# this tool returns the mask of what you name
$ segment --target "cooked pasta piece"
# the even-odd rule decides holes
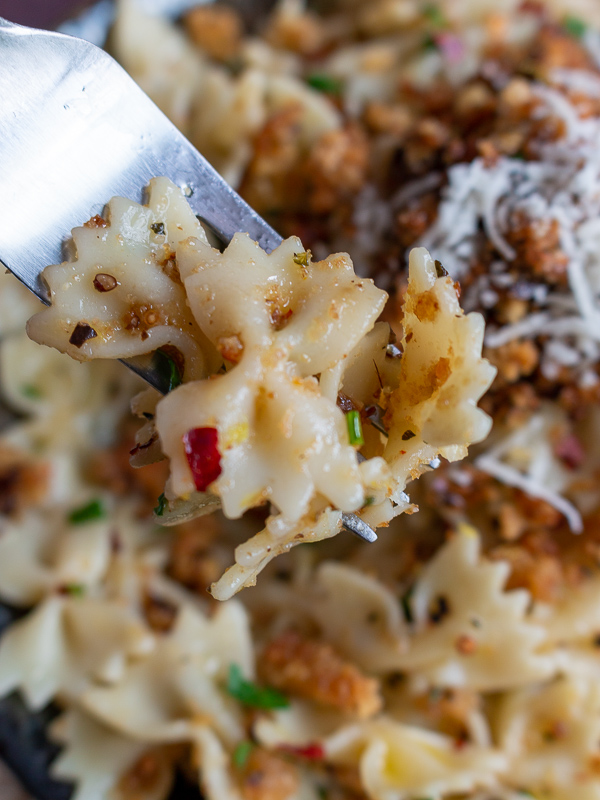
[[[333,536],[340,530],[340,512],[361,512],[369,523],[380,526],[411,506],[403,489],[440,455],[451,461],[465,457],[468,445],[486,438],[491,422],[475,405],[496,372],[481,356],[483,324],[479,315],[463,315],[452,281],[424,250],[413,251],[404,311],[402,344],[388,356],[389,328],[376,322],[384,307],[386,294],[355,274],[349,256],[338,254],[317,262],[294,236],[268,255],[244,234],[237,234],[222,253],[211,247],[179,190],[165,179],[154,179],[147,207],[116,198],[109,203],[109,221],[74,230],[77,259],[44,271],[54,302],[29,322],[30,335],[80,359],[128,356],[162,347],[178,376],[166,398],[145,392],[135,404],[146,422],[133,455],[138,465],[166,454],[171,465],[165,501],[186,501],[198,493],[197,513],[211,511],[217,498],[227,517],[236,518],[252,507],[270,502],[276,511],[264,531],[236,550],[236,565],[212,589],[220,600],[255,581],[257,573],[277,554],[300,542]],[[373,418],[378,402],[383,410],[383,437]],[[173,512],[169,522],[193,515],[193,511]]]

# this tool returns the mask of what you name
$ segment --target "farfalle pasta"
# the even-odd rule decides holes
[[[53,304],[29,323],[30,332],[53,351],[25,337],[25,323],[41,306],[9,275],[0,275],[0,595],[3,619],[19,609],[0,637],[0,709],[45,715],[47,702],[58,707],[47,734],[60,748],[50,773],[73,786],[73,800],[169,800],[197,792],[212,800],[600,800],[599,670],[600,658],[600,502],[598,496],[600,412],[599,123],[598,10],[584,0],[537,3],[379,0],[323,3],[278,0],[261,29],[248,34],[234,4],[200,4],[175,22],[144,11],[144,0],[116,0],[112,50],[170,118],[272,227],[288,239],[268,256],[242,233],[219,252],[176,186],[157,177],[142,204],[118,197],[74,233],[68,261],[47,269]],[[164,397],[113,359],[150,353],[164,380]],[[358,520],[380,532],[370,545],[343,531]]]
[[[107,218],[74,231],[77,259],[43,272],[51,292],[52,306],[30,320],[29,335],[80,359],[108,356],[121,358],[161,348],[171,356],[183,382],[154,405],[151,396],[137,404],[150,423],[137,451],[160,448],[169,460],[170,474],[165,493],[167,501],[188,500],[196,491],[218,499],[226,516],[233,519],[268,501],[275,510],[264,531],[236,551],[236,566],[214,586],[215,596],[222,600],[249,583],[274,555],[302,541],[331,537],[340,530],[342,513],[365,511],[365,519],[379,526],[410,506],[403,489],[441,454],[451,461],[464,457],[468,444],[486,438],[491,421],[475,404],[493,378],[494,369],[480,357],[484,328],[480,317],[462,314],[452,282],[424,249],[413,252],[404,312],[402,344],[388,355],[389,328],[377,322],[387,296],[370,281],[355,275],[350,259],[341,253],[317,262],[293,236],[268,255],[245,234],[237,234],[222,253],[211,247],[179,189],[165,179],[154,179],[146,207],[115,198],[109,204]],[[384,428],[377,428],[370,416],[380,402]],[[199,498],[198,513],[211,509],[209,502]]]

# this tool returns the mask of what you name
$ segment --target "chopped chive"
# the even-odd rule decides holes
[[[65,593],[71,596],[76,597],[82,597],[85,593],[86,589],[84,585],[80,584],[72,583],[74,584],[66,584],[63,588]]]
[[[230,664],[227,686],[227,690],[229,694],[243,704],[255,708],[267,709],[284,708],[289,706],[289,701],[284,695],[273,689],[266,687],[260,687],[244,678],[240,667],[236,664]]]
[[[422,49],[426,52],[438,51],[438,44],[435,38],[429,34],[424,37],[422,44]]]
[[[234,765],[239,769],[243,769],[245,766],[254,747],[253,742],[246,740],[239,743],[236,747],[233,753],[232,758]]]
[[[35,386],[31,384],[26,384],[21,387],[21,392],[23,396],[29,399],[36,400],[42,398],[42,392]]]
[[[365,498],[364,507],[372,506],[375,502],[375,497],[373,496],[368,496]]]
[[[587,30],[587,25],[583,20],[573,15],[566,15],[563,21],[563,27],[566,33],[567,33],[573,37],[579,39],[583,38]]]
[[[165,227],[163,222],[156,222],[158,223],[153,223],[150,227],[153,232],[157,235],[164,235],[165,233]]]
[[[162,494],[158,497],[157,504],[158,505],[154,508],[154,512],[156,516],[163,516],[164,512],[168,505],[166,498],[164,493],[160,493]]]
[[[96,499],[79,508],[75,509],[70,513],[68,518],[70,523],[75,525],[82,524],[104,518],[106,515],[106,510],[100,499]]]
[[[341,81],[335,77],[320,73],[314,73],[306,77],[307,84],[313,88],[324,93],[337,95],[341,94],[343,86]]]
[[[445,28],[448,24],[447,20],[441,8],[437,5],[432,3],[427,5],[423,10],[424,17],[436,28]]]
[[[328,800],[329,796],[329,791],[326,787],[322,786],[318,786],[320,787],[317,787],[317,792],[319,799],[320,800]]]
[[[412,595],[415,588],[411,586],[402,596],[400,600],[402,609],[404,615],[405,621],[409,624],[413,623],[414,619],[411,603]]]
[[[352,446],[359,446],[364,444],[364,439],[360,414],[357,410],[352,410],[346,413],[346,418],[350,443]]]
[[[178,366],[175,361],[168,353],[161,349],[155,352],[154,360],[156,367],[161,379],[161,383],[165,386],[166,391],[169,392],[182,384],[182,376]]]

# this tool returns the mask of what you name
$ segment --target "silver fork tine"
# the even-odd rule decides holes
[[[231,188],[110,56],[88,42],[61,34],[22,27],[0,19],[0,259],[42,300],[48,299],[39,274],[45,265],[62,261],[62,244],[72,228],[100,210],[98,203],[117,194],[139,200],[141,190],[153,176],[164,175],[186,190],[191,206],[225,242],[237,231],[245,231],[269,252],[281,242],[281,237],[232,190]]]
[[[281,243],[281,237],[233,190],[125,72],[106,52],[83,40],[61,34],[18,26],[0,18],[0,261],[43,301],[48,302],[47,291],[39,275],[45,266],[63,261],[62,248],[72,229],[102,210],[98,204],[116,195],[141,200],[140,192],[154,176],[166,176],[183,189],[193,209],[225,243],[238,231],[246,232],[269,253]],[[124,363],[159,390],[163,381],[150,356],[141,356]],[[373,530],[355,515],[344,514],[343,526],[369,542],[378,538]]]

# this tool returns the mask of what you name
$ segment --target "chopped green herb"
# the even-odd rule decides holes
[[[317,787],[317,792],[319,799],[320,800],[328,800],[329,796],[329,791],[326,787],[322,786],[318,786],[320,787]]]
[[[293,257],[293,261],[297,264],[304,267],[308,267],[312,258],[312,254],[310,250],[299,253],[295,253]]]
[[[426,35],[423,40],[422,47],[425,52],[438,51],[438,44],[435,38],[430,35]]]
[[[330,94],[341,94],[343,86],[341,81],[335,77],[320,73],[313,73],[306,78],[308,85],[319,91]]]
[[[240,667],[236,664],[230,664],[227,686],[227,690],[230,695],[245,705],[256,708],[267,709],[284,708],[289,706],[289,701],[284,695],[273,689],[266,687],[265,688],[259,687],[244,678]]]
[[[563,27],[566,32],[567,33],[575,38],[580,39],[584,36],[587,30],[587,25],[583,20],[573,15],[566,15],[563,21]]]
[[[253,742],[246,740],[239,743],[234,750],[232,758],[234,765],[239,769],[243,769],[245,766],[254,747]]]
[[[163,222],[156,222],[158,223],[153,223],[150,227],[153,232],[154,233],[158,235],[164,235],[165,233],[165,227]]]
[[[154,512],[156,516],[163,516],[164,512],[168,505],[166,498],[164,493],[160,493],[162,494],[158,497],[157,504],[158,505],[154,508]]]
[[[167,392],[171,391],[177,387],[182,383],[182,376],[178,366],[175,361],[168,353],[160,349],[156,351],[154,358],[154,363]]]
[[[375,502],[375,497],[373,496],[368,496],[365,498],[364,507],[372,506]]]
[[[437,278],[446,277],[448,274],[448,272],[443,266],[439,260],[435,260],[435,264],[436,274]]]
[[[427,5],[423,10],[424,17],[436,28],[447,28],[448,22],[441,8],[437,5],[432,3]]]
[[[106,510],[100,499],[96,499],[79,508],[75,509],[70,513],[68,518],[70,523],[75,525],[82,524],[104,518],[106,515]]]
[[[414,591],[414,587],[411,586],[402,596],[400,600],[402,609],[406,623],[412,624],[414,620],[411,604],[412,595]]]
[[[412,431],[410,430],[406,430],[402,435],[402,437],[401,437],[403,441],[407,441],[415,437],[416,434]]]
[[[85,586],[81,584],[74,584],[66,584],[63,588],[65,593],[71,596],[80,597],[84,595],[86,590]]]
[[[21,392],[23,396],[29,399],[36,400],[42,398],[42,392],[35,386],[31,384],[26,384],[21,387]]]
[[[350,444],[355,446],[364,444],[364,439],[360,414],[357,410],[351,410],[346,413],[346,418],[350,443]]]

